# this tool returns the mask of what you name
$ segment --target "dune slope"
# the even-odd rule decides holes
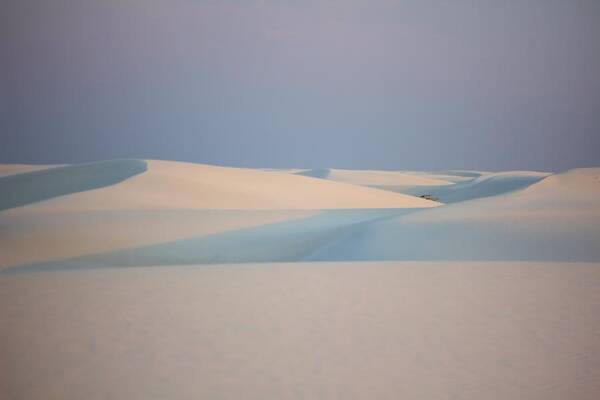
[[[318,211],[304,210],[212,210],[190,209],[140,210],[105,210],[16,213],[17,208],[0,214],[0,269],[18,265],[62,259],[151,245],[194,237],[198,238],[251,227],[308,217],[318,214]]]
[[[0,211],[78,192],[86,191],[116,184],[125,180],[146,170],[146,162],[139,160],[114,160],[110,161],[51,168],[0,177]]]
[[[167,208],[208,209],[322,209],[345,208],[397,208],[436,207],[438,203],[403,194],[394,193],[341,183],[276,172],[267,172],[258,170],[222,167],[198,164],[151,160],[147,162],[149,170],[118,185],[71,195],[63,198],[51,200],[35,206],[38,211],[44,210],[59,211],[118,209],[163,209]]]
[[[313,255],[314,260],[503,260],[600,261],[600,168],[572,170],[566,173],[552,176],[523,190],[503,195],[473,200],[444,206],[436,210],[423,210],[404,216],[363,226],[333,246]]]
[[[35,171],[47,169],[57,167],[63,165],[40,165],[18,164],[0,164],[0,177]]]
[[[295,174],[306,176],[370,187],[401,192],[398,189],[416,186],[442,185],[450,185],[454,182],[428,176],[406,173],[395,171],[367,170],[322,169],[313,169],[299,172]]]
[[[521,191],[428,209],[379,209],[333,210],[307,217],[268,224],[263,224],[216,234],[193,237],[162,243],[65,259],[56,259],[18,266],[10,271],[21,272],[45,270],[156,265],[294,261],[411,260],[583,261],[588,262],[600,262],[600,249],[597,245],[600,235],[600,185],[596,185],[600,169],[581,169],[550,177]]]
[[[416,211],[418,209],[358,209],[356,210],[328,210],[309,217],[288,218],[281,222],[266,224],[266,220],[242,229],[232,229],[212,235],[200,235],[167,242],[69,258],[56,258],[7,268],[3,271],[10,273],[22,273],[34,271],[42,271],[112,267],[136,267],[164,265],[210,264],[233,263],[299,261],[306,259],[332,242],[363,225]],[[221,219],[234,211],[225,211]]]
[[[549,173],[526,171],[508,171],[510,172],[491,173],[487,173],[464,182],[458,182],[452,185],[428,186],[414,186],[401,191],[401,192],[417,196],[424,195],[430,195],[444,203],[453,203],[478,198],[488,197],[523,189],[541,180],[550,175]]]

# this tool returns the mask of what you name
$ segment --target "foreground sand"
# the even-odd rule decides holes
[[[368,263],[311,263],[107,269],[0,275],[0,391],[6,399],[478,399],[599,399],[600,388],[600,264],[572,263],[525,263],[374,262]]]

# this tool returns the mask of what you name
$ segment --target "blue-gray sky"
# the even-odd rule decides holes
[[[600,165],[600,0],[473,0],[439,1],[417,0],[89,0],[5,0],[0,15],[0,103],[2,115],[0,162],[49,163],[78,162],[116,158],[158,158],[252,167],[326,167],[404,169],[440,169],[444,168],[561,170],[579,166]]]

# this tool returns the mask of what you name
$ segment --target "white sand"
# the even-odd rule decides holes
[[[60,197],[21,208],[36,207],[36,210],[59,211],[125,209],[131,210],[177,208],[192,209],[304,209],[436,207],[440,204],[412,196],[285,173],[164,161],[148,161],[148,171],[133,177],[116,185]]]
[[[299,174],[304,174],[307,176],[318,176],[324,179],[364,186],[397,187],[437,185],[448,185],[454,183],[449,181],[422,175],[413,174],[396,171],[374,170],[356,170],[334,169],[319,169],[315,170],[308,170],[299,172]]]
[[[460,399],[597,400],[600,396],[600,264],[520,263],[425,263],[395,263],[289,264],[119,269],[24,274],[0,277],[0,391],[3,399],[300,399]]]
[[[200,237],[240,229],[317,215],[318,211],[300,210],[132,210],[66,211],[53,212],[46,209],[38,210],[36,206],[29,206],[26,213],[19,209],[9,210],[0,213],[0,270],[12,266],[56,259],[61,259],[134,247],[144,246],[191,237]]]
[[[374,172],[340,174],[353,184],[275,172],[158,161],[149,161],[149,170],[113,185],[0,211],[0,268],[40,261],[58,265],[56,272],[35,272],[35,267],[0,272],[0,399],[109,399],[484,399],[597,400],[600,390],[600,169],[581,169],[545,178],[530,173],[486,174],[458,170],[454,184],[428,185],[458,196],[492,196],[448,205],[360,186],[377,180],[384,185],[399,183]],[[220,261],[344,260],[338,263],[313,262],[171,266],[172,260],[216,262]],[[494,262],[489,260],[536,260],[532,262]],[[414,172],[415,179],[438,179]],[[384,259],[425,261],[377,262]],[[152,268],[144,260],[165,266]],[[64,267],[91,269],[68,271]]]
[[[282,173],[163,161],[148,161],[148,171],[111,186],[66,195],[0,212],[0,268],[47,260],[60,259],[148,245],[191,237],[196,237],[314,215],[318,212],[310,209],[345,208],[361,208],[432,207],[440,204],[410,196]]]
[[[399,191],[406,194],[419,195],[427,194],[431,195],[443,203],[454,203],[477,198],[495,196],[523,189],[542,180],[550,175],[549,173],[532,171],[505,171],[507,172],[487,173],[483,173],[479,176],[470,178],[466,181],[458,182],[452,185],[428,186],[415,186],[405,188]]]
[[[58,165],[40,165],[18,164],[0,164],[0,177],[5,176],[28,172],[36,171],[50,168],[60,166]]]
[[[497,219],[511,216],[525,218],[535,216],[546,216],[550,218],[562,215],[582,215],[597,216],[600,212],[600,168],[581,168],[546,177],[542,180],[529,186],[522,190],[500,196],[493,196],[445,206],[438,212],[430,212],[411,215],[408,219],[415,221],[431,220],[466,219],[480,218]]]
[[[477,177],[489,173],[484,171],[471,171],[450,170],[446,171],[401,171],[406,174],[411,174],[420,176],[430,178],[456,183],[467,181],[471,180]]]
[[[451,204],[435,209],[420,210],[388,221],[361,226],[311,258],[318,260],[508,260],[567,261],[600,261],[600,167],[574,170],[551,176],[520,191]]]

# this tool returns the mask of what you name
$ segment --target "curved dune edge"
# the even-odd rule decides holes
[[[324,261],[369,260],[472,260],[571,261],[600,262],[600,249],[598,242],[600,235],[600,168],[570,170],[565,173],[550,176],[522,190],[496,196],[476,199],[448,205],[434,209],[420,210],[404,216],[363,226],[353,234],[315,255],[310,259]]]
[[[48,212],[54,202],[61,204],[75,196],[101,193],[107,190],[122,194],[121,188],[144,175],[111,187],[64,197],[4,212],[0,221],[5,236],[15,239],[6,254],[13,248],[35,245],[42,250],[50,248],[48,237],[57,226],[56,221],[68,222],[83,240],[80,252],[62,253],[42,252],[46,257],[19,259],[18,255],[3,265],[22,271],[129,266],[297,261],[412,260],[581,261],[586,262],[600,261],[600,250],[597,245],[600,232],[600,169],[575,169],[563,174],[554,175],[518,191],[434,208],[342,209],[305,214],[298,210],[261,212],[252,208],[238,211],[213,209],[215,218],[209,217],[211,210],[177,210],[143,209],[127,211],[115,209]],[[43,221],[50,221],[45,231],[41,230],[36,243],[28,243],[18,232],[26,233],[27,227],[43,228]],[[226,175],[239,173],[239,169],[199,166],[201,171],[212,171],[216,168]],[[91,238],[104,244],[115,236],[116,241],[106,247],[90,245]],[[145,227],[165,235],[139,233]],[[121,207],[123,202],[103,203],[107,207]],[[168,163],[179,177],[181,166]],[[306,178],[311,184],[316,181],[329,183],[312,178]],[[136,230],[122,225],[136,224]],[[130,237],[119,238],[115,231]]]
[[[93,254],[151,245],[194,237],[202,237],[240,229],[309,217],[318,214],[320,211],[302,210],[106,210],[78,212],[15,213],[10,210],[0,215],[0,269],[26,264],[77,257]]]
[[[63,166],[63,165],[45,164],[47,165],[19,164],[0,164],[0,177],[36,171],[48,169]]]
[[[508,261],[571,261],[594,262],[600,261],[600,250],[596,244],[600,234],[600,189],[595,183],[600,176],[600,169],[572,170],[567,173],[550,177],[524,190],[505,195],[478,199],[430,209],[382,209],[332,210],[307,217],[198,237],[190,237],[179,240],[68,259],[55,260],[15,267],[14,272],[125,266],[267,262],[382,260],[485,260]],[[582,187],[579,198],[572,193],[576,187]]]
[[[331,169],[322,168],[294,172],[295,174],[346,183],[415,196],[422,196],[433,199],[445,204],[458,202],[477,198],[488,197],[523,189],[543,179],[552,174],[543,172],[529,171],[486,172],[470,171],[450,171],[428,172],[405,171],[352,170]]]
[[[304,216],[298,215],[281,222],[257,224],[239,229],[232,229],[209,235],[203,235],[160,243],[68,258],[49,260],[22,265],[9,266],[2,271],[9,273],[115,267],[137,267],[150,265],[244,263],[253,262],[294,262],[308,259],[314,253],[325,247],[362,225],[391,218],[416,211],[417,209],[363,209],[359,210],[334,210],[324,211],[312,216]],[[251,215],[258,211],[245,211]],[[225,215],[220,218],[226,217],[230,211],[224,211]]]
[[[340,169],[320,168],[295,172],[293,174],[312,177],[363,186],[376,187],[401,186],[404,187],[412,186],[445,185],[450,185],[454,183],[446,180],[423,175],[412,174],[399,171],[369,170],[350,170]]]
[[[536,183],[551,175],[550,173],[531,171],[506,171],[508,172],[490,173],[486,173],[466,181],[456,183],[451,185],[425,186],[415,186],[407,188],[400,188],[400,192],[417,196],[423,195],[427,194],[446,204],[455,203],[469,200],[495,196],[520,190]]]
[[[408,195],[395,193],[353,185],[276,172],[166,161],[148,160],[148,172],[136,176],[115,186],[82,192],[36,204],[35,212],[120,209],[166,209],[170,208],[195,209],[306,209],[312,210],[350,208],[422,208],[439,206],[439,203]]]
[[[75,193],[87,191],[113,185],[146,171],[147,165],[145,161],[139,160],[113,160],[107,161],[58,167],[0,177],[0,211]]]

